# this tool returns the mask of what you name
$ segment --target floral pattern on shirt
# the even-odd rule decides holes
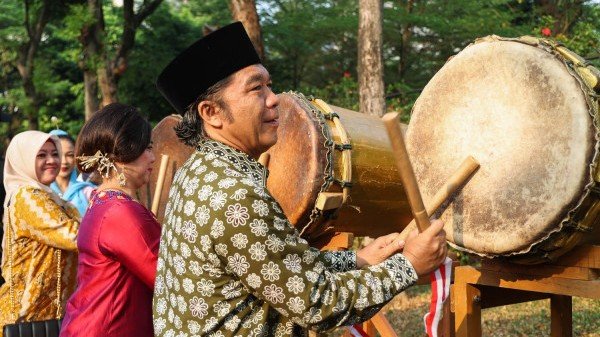
[[[416,282],[417,276],[411,264],[399,253],[380,264],[357,270],[355,252],[322,252],[309,246],[289,222],[265,187],[266,169],[245,154],[216,141],[204,140],[174,177],[166,210],[159,253],[153,305],[155,334],[160,337],[189,336],[293,336],[306,335],[307,330],[324,331],[343,325],[350,325],[369,319],[397,294]],[[190,210],[191,204],[195,205],[194,213]]]

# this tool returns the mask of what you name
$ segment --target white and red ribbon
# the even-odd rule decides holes
[[[361,324],[357,324],[352,326],[347,327],[348,330],[352,336],[357,337],[370,337],[362,328]]]
[[[430,311],[424,317],[425,330],[429,337],[438,337],[438,326],[443,314],[442,311],[444,301],[448,298],[451,279],[452,267],[452,260],[446,256],[445,262],[440,267],[430,274],[432,294],[430,307]]]

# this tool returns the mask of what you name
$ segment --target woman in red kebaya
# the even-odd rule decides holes
[[[133,107],[117,103],[113,103],[96,112],[83,127],[77,141],[76,150],[79,171],[89,173],[97,170],[104,179],[90,201],[90,206],[82,220],[77,241],[79,252],[77,280],[77,288],[67,304],[61,333],[62,337],[81,336],[130,336],[153,337],[152,318],[152,298],[160,233],[160,226],[150,211],[134,199],[135,191],[148,181],[155,160],[151,145],[151,126]]]

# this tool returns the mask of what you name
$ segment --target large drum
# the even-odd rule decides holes
[[[407,133],[407,146],[426,205],[448,175],[468,155],[474,156],[481,164],[480,169],[441,216],[445,223],[448,240],[457,249],[488,257],[505,257],[515,262],[530,264],[552,260],[579,244],[600,241],[600,219],[598,155],[599,143],[598,94],[600,76],[598,71],[572,52],[551,41],[528,37],[513,39],[490,36],[477,41],[449,60],[427,85],[415,104]]]
[[[315,243],[335,232],[350,232],[362,236],[376,236],[402,230],[410,221],[412,216],[394,161],[389,141],[383,124],[380,119],[337,107],[331,106],[320,100],[310,100],[298,93],[280,93],[278,141],[269,151],[267,188],[278,201],[287,217],[301,232],[303,236]],[[153,130],[154,151],[157,156],[156,166],[152,173],[149,184],[141,190],[140,200],[150,207],[152,194],[156,185],[160,154],[168,154],[170,158],[157,217],[162,222],[165,204],[168,198],[168,192],[175,170],[184,163],[193,150],[178,141],[173,128],[182,118],[176,115],[171,115],[162,120]]]
[[[290,92],[280,95],[278,141],[268,152],[270,156],[268,167],[270,172],[267,182],[268,189],[280,204],[288,218],[308,239],[313,241],[321,235],[336,232],[350,232],[360,236],[377,236],[401,230],[410,222],[412,216],[395,163],[389,140],[383,124],[379,118],[332,106],[318,99],[308,99],[302,94]]]

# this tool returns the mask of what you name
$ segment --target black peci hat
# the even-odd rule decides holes
[[[183,114],[187,108],[191,104],[212,85],[241,69],[251,65],[261,63],[260,58],[257,53],[241,22],[236,22],[213,32],[197,41],[180,54],[165,67],[158,77],[156,84],[157,88],[178,113]]]

